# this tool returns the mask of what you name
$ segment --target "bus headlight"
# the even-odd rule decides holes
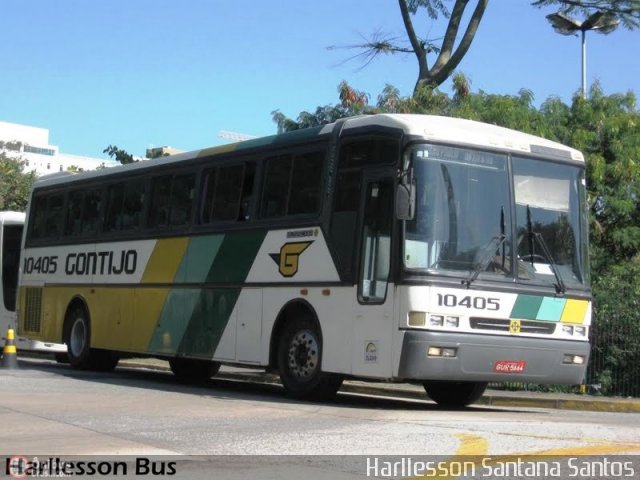
[[[459,325],[459,317],[453,316],[446,316],[444,320],[444,324],[446,327],[450,327],[457,328]]]
[[[580,355],[566,354],[565,354],[563,359],[563,363],[566,364],[583,365],[585,362],[585,357]]]
[[[449,347],[429,347],[427,351],[427,356],[432,357],[444,357],[453,358],[457,356],[457,349]]]
[[[426,325],[426,313],[417,311],[410,311],[408,315],[408,325],[414,327],[422,327]]]
[[[563,324],[562,327],[563,334],[564,333],[568,335],[573,335],[574,327],[571,325],[567,325]]]
[[[574,329],[574,334],[580,336],[586,336],[587,328],[584,326],[575,326]]]
[[[444,316],[442,315],[430,315],[430,320],[429,322],[430,326],[437,326],[442,327],[444,324]]]

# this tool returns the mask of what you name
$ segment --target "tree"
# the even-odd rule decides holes
[[[424,87],[437,87],[446,81],[453,73],[469,50],[485,12],[489,0],[475,0],[475,8],[470,9],[470,0],[453,0],[453,7],[450,12],[443,0],[398,0],[399,7],[408,44],[397,41],[397,37],[375,33],[365,43],[348,47],[364,50],[358,57],[365,59],[365,65],[381,54],[413,54],[416,58],[418,66],[418,75],[414,90],[414,96]],[[538,0],[531,3],[537,7],[556,5],[566,12],[591,13],[598,10],[606,12],[610,16],[617,18],[629,29],[637,28],[640,24],[640,0]],[[421,36],[417,33],[414,20],[420,10],[425,10],[430,22],[436,21],[440,18],[446,19],[445,35],[440,39],[429,39]],[[464,28],[463,19],[469,10],[471,15]],[[431,61],[431,55],[435,55],[435,60]]]
[[[114,159],[123,165],[136,162],[139,160],[134,159],[133,155],[130,154],[124,150],[119,148],[114,145],[110,145],[104,149],[102,153],[107,153],[110,158]]]
[[[7,157],[4,153],[0,152],[0,210],[7,210],[24,211],[27,205],[30,192],[36,177],[33,171],[27,174],[23,173],[23,166],[20,160]]]
[[[272,117],[278,128],[278,133],[282,133],[299,129],[312,127],[327,124],[335,121],[341,118],[367,113],[375,113],[375,110],[371,109],[368,104],[369,97],[366,93],[353,89],[346,81],[342,81],[338,87],[340,103],[336,105],[329,105],[317,107],[314,113],[304,111],[299,114],[296,120],[290,119],[278,110],[272,111]]]

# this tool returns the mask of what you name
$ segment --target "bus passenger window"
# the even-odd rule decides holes
[[[148,227],[163,227],[168,225],[171,193],[172,175],[165,175],[165,176],[155,178],[152,180],[151,195],[151,207],[149,213]]]
[[[191,216],[195,187],[195,174],[177,175],[173,180],[170,204],[171,208],[170,213],[170,226],[183,226],[191,223]]]
[[[238,215],[238,221],[249,221],[250,219],[253,195],[253,191],[255,180],[255,175],[256,167],[254,163],[248,163],[245,167],[244,178],[242,190],[242,195],[239,214]]]
[[[123,221],[122,213],[122,209],[124,198],[124,185],[120,184],[109,186],[107,193],[107,210],[104,231],[107,232],[121,230]]]
[[[296,214],[313,213],[319,212],[321,203],[321,191],[323,175],[324,156],[324,152],[315,152],[303,155],[296,156],[294,163],[291,184],[291,193],[289,202],[288,214],[292,215]]]
[[[212,215],[212,221],[236,221],[238,214],[242,190],[243,175],[244,165],[234,165],[220,168],[218,176],[218,185],[216,189]]]
[[[66,221],[64,232],[64,236],[68,236],[79,235],[81,231],[82,213],[82,208],[84,193],[81,191],[70,192],[67,208]]]
[[[61,234],[63,223],[63,216],[64,194],[53,194],[37,198],[35,205],[35,212],[34,225],[30,233],[30,239],[36,239],[56,238]]]
[[[104,228],[104,232],[135,230],[139,228],[143,208],[145,187],[144,182],[139,180],[135,180],[122,184],[113,185],[108,188],[107,195],[107,207],[105,224]]]
[[[269,218],[278,217],[286,215],[288,194],[289,192],[292,159],[291,155],[281,155],[281,156],[269,158],[266,162],[267,166],[265,184],[261,208],[261,218]]]
[[[82,220],[81,223],[81,235],[86,236],[92,235],[98,232],[98,228],[100,221],[100,217],[102,202],[102,192],[99,190],[92,190],[86,192],[84,196]]]
[[[218,168],[213,168],[205,172],[205,182],[201,218],[201,223],[206,224],[211,223],[211,213],[213,209],[218,173]]]

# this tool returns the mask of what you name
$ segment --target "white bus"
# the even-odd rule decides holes
[[[0,303],[0,334],[3,346],[6,339],[6,334],[9,328],[16,329],[16,303],[18,279],[20,260],[21,242],[25,217],[25,213],[19,212],[5,211],[0,213],[0,263],[1,269],[0,284],[2,295]],[[19,335],[15,340],[17,350],[36,350],[55,353],[65,353],[67,348],[63,345],[30,340]]]
[[[515,381],[574,385],[582,382],[589,354],[588,332],[591,319],[584,159],[580,152],[550,141],[499,127],[458,119],[417,115],[375,115],[345,119],[329,125],[88,173],[39,180],[32,193],[22,264],[19,314],[21,331],[36,340],[67,343],[70,363],[77,368],[113,369],[121,356],[142,355],[167,359],[176,375],[187,378],[210,378],[222,363],[278,370],[286,391],[297,397],[333,396],[345,377],[421,382],[432,399],[445,405],[467,405],[480,397],[488,382]]]

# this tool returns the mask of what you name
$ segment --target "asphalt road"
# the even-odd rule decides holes
[[[346,478],[363,477],[363,457],[335,457],[344,455],[367,456],[393,455],[407,457],[479,455],[485,456],[516,455],[558,456],[640,454],[640,413],[608,413],[527,408],[473,407],[462,410],[444,410],[425,400],[388,398],[340,392],[335,401],[322,403],[299,402],[288,398],[280,387],[241,381],[213,379],[204,387],[179,384],[170,373],[139,368],[119,368],[112,373],[81,372],[50,361],[23,358],[20,370],[0,370],[0,412],[4,433],[0,442],[0,454],[29,456],[118,455],[142,456],[163,455],[178,459],[180,473],[205,472],[215,463],[216,471],[225,473],[220,478],[265,478],[264,473],[273,478],[334,478],[337,471]]]

